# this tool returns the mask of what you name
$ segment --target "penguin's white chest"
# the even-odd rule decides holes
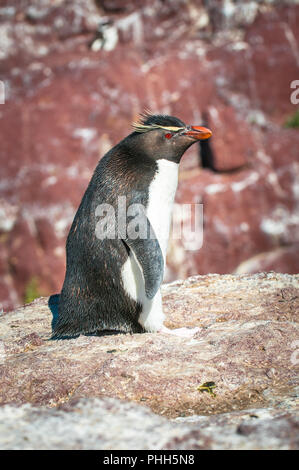
[[[160,245],[164,260],[164,267],[166,263],[166,255],[174,200],[178,182],[178,164],[165,160],[157,160],[158,170],[149,187],[148,201],[146,209],[146,214],[151,224]],[[141,268],[132,252],[123,266],[121,275],[124,288],[128,295],[135,300],[141,303],[142,307],[142,311],[138,321],[147,331],[157,331],[162,327],[164,316],[162,308],[162,299],[160,289],[152,300],[148,299],[145,293],[144,278]]]
[[[146,210],[146,214],[153,228],[160,245],[163,254],[164,262],[165,262],[171,222],[174,200],[178,182],[178,164],[167,160],[162,159],[157,160],[158,170],[149,187],[148,202]]]

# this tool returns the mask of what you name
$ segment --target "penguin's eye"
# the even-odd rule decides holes
[[[174,135],[171,133],[167,133],[166,135],[165,133],[165,138],[169,139]]]

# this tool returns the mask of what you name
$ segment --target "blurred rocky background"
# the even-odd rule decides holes
[[[299,1],[165,0],[17,0],[0,0],[0,78],[5,86],[5,104],[0,104],[1,168],[0,191],[0,305],[4,311],[38,296],[58,292],[63,282],[65,263],[65,240],[70,225],[99,157],[130,132],[130,124],[146,107],[155,112],[172,114],[191,124],[207,124],[214,132],[210,142],[201,148],[192,146],[182,161],[177,203],[202,203],[204,210],[204,233],[202,249],[195,251],[186,250],[180,240],[171,240],[165,281],[197,274],[216,273],[251,273],[270,270],[295,274],[299,269],[299,107],[291,102],[291,82],[299,78]]]

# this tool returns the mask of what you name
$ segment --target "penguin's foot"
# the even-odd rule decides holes
[[[187,328],[185,327],[177,329],[172,329],[174,330],[169,329],[163,325],[158,331],[158,333],[162,333],[174,335],[182,337],[193,337],[200,329],[199,327],[191,328]]]

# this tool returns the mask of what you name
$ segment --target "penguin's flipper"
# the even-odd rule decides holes
[[[154,297],[159,289],[163,279],[164,269],[164,262],[162,252],[159,243],[157,239],[139,239],[128,239],[124,240],[125,243],[133,253],[142,270],[145,283],[145,291],[146,295],[150,300]]]
[[[147,229],[146,231],[147,237],[142,239],[141,237],[135,238],[127,236],[124,242],[133,253],[142,270],[145,283],[145,292],[147,297],[151,299],[155,296],[163,280],[164,272],[164,261],[162,251],[159,242],[149,221],[144,213],[145,222]]]

